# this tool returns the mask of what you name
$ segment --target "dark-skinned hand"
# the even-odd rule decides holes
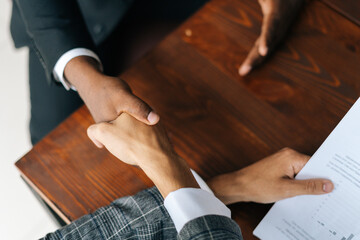
[[[239,69],[239,74],[243,76],[247,75],[250,71],[262,63],[269,54],[274,51],[275,47],[282,41],[285,36],[291,25],[298,13],[305,0],[258,0],[263,14],[263,18],[261,30],[261,34],[260,35],[255,42],[247,57],[243,62]]]

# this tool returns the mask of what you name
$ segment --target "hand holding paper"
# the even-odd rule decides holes
[[[216,177],[209,181],[208,184],[218,198],[222,200],[226,204],[231,204],[236,202],[251,201],[261,203],[271,203],[282,199],[305,194],[324,194],[332,191],[333,185],[330,180],[324,179],[294,180],[295,175],[299,172],[308,161],[310,157],[288,148],[284,148],[278,152],[238,171]]]
[[[295,239],[308,240],[356,240],[360,239],[360,147],[360,101],[358,100],[309,161],[297,176],[296,179],[302,180],[316,177],[327,178],[331,179],[335,185],[334,191],[330,194],[319,196],[301,196],[292,198],[277,202],[257,227],[253,233],[262,240],[291,240]]]

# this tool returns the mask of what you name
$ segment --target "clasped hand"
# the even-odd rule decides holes
[[[156,124],[159,121],[159,117],[148,104],[133,94],[128,84],[120,78],[105,75],[101,71],[98,62],[91,57],[83,56],[79,56],[72,59],[66,66],[64,73],[67,80],[76,88],[96,122],[107,122],[116,119],[121,113],[125,112],[136,118],[138,120],[150,125]]]

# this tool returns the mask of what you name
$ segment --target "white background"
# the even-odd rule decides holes
[[[1,239],[8,239],[12,240],[25,239],[37,239],[45,235],[47,232],[54,231],[57,227],[53,220],[26,185],[20,177],[14,163],[31,148],[29,133],[28,128],[30,107],[29,100],[28,73],[27,48],[16,50],[13,46],[9,31],[9,25],[12,1],[8,0],[1,0],[0,3],[0,192],[0,233]]]

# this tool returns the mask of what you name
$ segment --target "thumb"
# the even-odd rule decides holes
[[[129,114],[138,120],[146,124],[150,125],[154,125],[158,122],[160,118],[159,115],[152,110],[149,105],[136,96],[129,93],[129,97],[127,101],[126,107],[123,111]]]
[[[325,179],[309,179],[307,180],[286,180],[287,182],[287,186],[288,190],[284,192],[286,192],[288,196],[284,196],[287,197],[292,197],[300,195],[317,195],[329,193],[333,191],[334,187],[333,183],[329,180]]]

